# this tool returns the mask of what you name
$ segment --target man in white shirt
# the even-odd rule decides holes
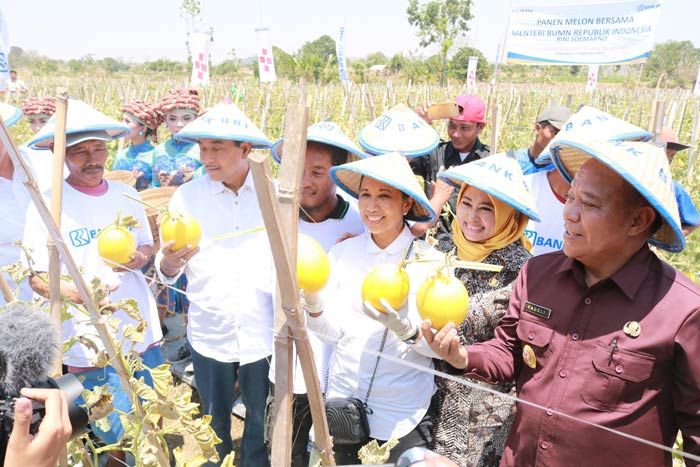
[[[4,145],[0,141],[0,221],[3,225],[0,229],[0,268],[19,262],[21,249],[13,243],[22,240],[24,231],[26,212],[30,201],[19,172],[14,166]],[[0,113],[5,124],[8,128],[15,124],[22,117],[19,109],[0,102]],[[13,292],[21,300],[31,300],[32,292],[27,281],[23,281],[17,289],[9,274],[1,272]],[[5,298],[0,293],[0,306],[6,304]]]
[[[347,238],[361,234],[365,229],[356,206],[337,193],[336,186],[330,175],[331,168],[365,156],[342,132],[338,126],[332,122],[321,122],[308,128],[304,169],[300,189],[299,232],[309,235],[316,240],[328,251],[335,244]],[[306,389],[299,361],[295,358],[293,390],[294,394],[293,409],[292,457],[291,462],[292,467],[306,467],[309,462],[309,454],[307,449],[312,420]],[[314,334],[309,335],[316,362],[316,366],[322,386],[322,391],[328,363],[332,354],[332,346],[323,343]],[[280,148],[277,142],[272,149],[273,155],[278,161]],[[271,367],[270,378],[274,384],[274,367]]]
[[[566,197],[570,186],[557,170],[541,171],[524,176],[525,183],[535,203],[536,209],[540,217],[540,222],[529,220],[525,234],[532,244],[532,254],[535,256],[563,249],[564,222],[563,217],[563,209],[566,202]]]
[[[124,184],[104,179],[104,168],[108,155],[106,142],[122,136],[128,132],[128,127],[100,113],[83,102],[71,100],[68,106],[66,145],[66,165],[69,173],[64,182],[61,219],[61,233],[73,258],[82,270],[86,282],[90,283],[96,279],[109,291],[107,302],[116,303],[123,298],[136,300],[141,318],[146,324],[142,342],[128,343],[122,349],[125,353],[133,349],[140,354],[146,367],[154,368],[164,362],[160,352],[161,333],[155,300],[140,269],[151,259],[153,241],[144,208],[123,195],[139,196],[134,189]],[[123,391],[117,372],[112,366],[95,367],[97,351],[104,349],[90,318],[76,308],[69,308],[72,318],[63,322],[62,335],[66,338],[79,336],[92,342],[94,346],[76,342],[63,354],[63,362],[71,372],[79,375],[86,389],[107,385],[113,397],[113,406],[119,411],[128,413],[132,408],[128,395]],[[114,223],[118,215],[122,217],[133,216],[139,224],[129,228],[136,241],[137,248],[127,263],[108,265],[98,252],[97,243],[99,231]],[[44,273],[48,270],[47,230],[36,209],[33,205],[28,212],[24,243],[32,252],[31,259],[35,273],[29,281],[36,293],[48,298],[49,284]],[[110,427],[104,431],[94,424],[93,431],[107,444],[117,443],[125,432],[116,411],[109,415]],[[36,149],[46,148],[53,150],[55,123],[51,120],[28,145]],[[117,339],[122,341],[122,333],[127,325],[137,325],[138,321],[123,310],[117,309],[112,315],[119,320]],[[62,280],[60,293],[75,303],[83,303],[74,284]],[[111,452],[108,466],[122,465],[124,459],[123,451]],[[143,376],[147,384],[152,384],[149,371],[135,372],[136,379]],[[62,263],[62,274],[68,273]]]
[[[177,133],[177,139],[199,142],[200,159],[207,171],[205,175],[179,187],[170,200],[169,210],[189,213],[200,222],[202,236],[199,246],[189,245],[178,251],[171,250],[172,243],[165,243],[156,258],[156,267],[162,279],[172,285],[184,271],[188,279],[187,295],[190,301],[187,332],[188,343],[191,347],[195,378],[202,403],[202,412],[212,416],[211,426],[222,441],[216,448],[222,459],[234,449],[230,434],[235,382],[239,382],[246,415],[241,450],[241,467],[268,466],[269,462],[264,440],[264,410],[269,387],[268,375],[274,325],[273,294],[275,279],[268,239],[263,231],[236,236],[230,235],[264,226],[247,157],[252,149],[269,147],[269,141],[234,104],[219,104]]]
[[[7,90],[9,93],[11,99],[19,99],[20,95],[28,93],[28,88],[25,82],[17,77],[17,70],[11,70],[9,74],[11,79],[7,83]]]
[[[558,133],[570,117],[572,113],[570,109],[564,106],[558,105],[553,105],[548,107],[540,113],[534,126],[535,139],[531,146],[507,152],[517,159],[525,176],[527,175],[543,171],[554,170],[553,164],[549,160],[543,164],[538,163],[536,159],[541,155],[549,143]]]

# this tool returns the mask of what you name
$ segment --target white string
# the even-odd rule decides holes
[[[580,418],[573,416],[561,411],[532,402],[517,396],[510,395],[450,374],[408,361],[402,360],[391,355],[370,349],[364,348],[360,351],[373,356],[380,356],[380,357],[411,368],[415,370],[425,372],[457,383],[475,390],[487,392],[496,396],[532,407],[542,411],[556,414],[567,419],[585,424],[645,445],[659,449],[700,463],[700,456],[695,455],[663,445],[658,443]],[[119,265],[124,269],[143,277],[148,281],[156,283],[176,292],[188,296],[187,292],[165,283],[155,278],[150,278],[138,270],[129,269]],[[335,344],[341,340],[309,329],[309,332]],[[278,336],[295,338],[293,334],[277,332],[273,327],[265,326],[265,328],[272,331],[273,336]]]

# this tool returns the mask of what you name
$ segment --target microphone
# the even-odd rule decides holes
[[[46,380],[51,371],[53,362],[57,355],[59,348],[58,337],[47,313],[25,304],[13,304],[8,306],[6,311],[0,313],[0,394],[7,396],[18,396],[20,388],[29,387],[38,381]]]
[[[23,387],[56,389],[60,390],[68,403],[68,415],[72,428],[72,439],[85,432],[88,422],[88,413],[75,402],[84,388],[75,375],[67,374],[55,379],[49,377],[54,359],[58,356],[59,338],[47,313],[26,304],[11,304],[0,315],[0,465],[4,464],[7,441],[14,425],[14,401],[20,396],[19,392]],[[36,434],[45,414],[45,406],[37,401],[32,401],[33,413],[29,428],[30,434]]]

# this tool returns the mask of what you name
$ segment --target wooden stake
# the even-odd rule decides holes
[[[651,131],[653,132],[654,136],[653,138],[654,142],[659,142],[659,136],[662,128],[664,124],[665,106],[665,102],[661,101],[657,103],[656,108],[653,117],[653,122]]]
[[[300,298],[296,280],[296,240],[298,208],[298,195],[306,143],[306,127],[308,123],[308,109],[301,105],[293,105],[288,109],[285,128],[285,143],[283,151],[278,199],[272,186],[269,159],[266,154],[255,154],[248,157],[255,183],[258,198],[273,255],[277,277],[280,305],[286,319],[286,327],[282,326],[275,339],[275,350],[284,353],[276,353],[275,394],[275,429],[273,433],[273,446],[272,465],[276,467],[289,465],[291,449],[291,434],[286,438],[291,423],[287,405],[291,403],[291,363],[288,359],[290,354],[285,346],[288,342],[284,337],[291,331],[303,373],[312,416],[315,438],[324,465],[335,465],[324,405],[314,359],[300,305]],[[276,315],[276,326],[284,321]],[[281,362],[287,363],[286,369]]]
[[[494,101],[492,109],[491,136],[490,141],[490,154],[492,155],[497,153],[498,132],[499,128],[498,115],[498,103]]]
[[[695,160],[696,160],[697,154],[698,137],[700,132],[700,104],[697,104],[694,111],[692,124],[690,149],[688,157],[688,166],[686,176],[687,182],[691,182],[693,177]]]
[[[2,271],[0,271],[0,290],[5,301],[8,304],[15,301],[16,299]]]
[[[54,154],[52,173],[50,207],[52,220],[60,231],[61,218],[63,174],[66,146],[66,124],[68,100],[66,88],[57,88],[55,119],[56,117],[53,154]],[[59,252],[50,236],[47,241],[49,256],[49,265],[48,269],[49,285],[50,316],[60,341],[62,342],[61,329],[62,329],[60,284],[61,268]],[[59,377],[62,373],[62,352],[59,351],[53,364],[53,375]]]

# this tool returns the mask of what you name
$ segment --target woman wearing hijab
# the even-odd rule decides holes
[[[386,263],[397,265],[406,258],[442,258],[440,253],[413,237],[407,223],[411,220],[423,222],[434,218],[434,213],[404,156],[397,153],[390,153],[338,166],[331,169],[331,176],[339,187],[357,199],[361,218],[367,232],[337,244],[330,249],[331,276],[327,285],[320,294],[305,294],[306,309],[309,315],[308,326],[323,341],[334,345],[335,350],[326,375],[326,398],[358,398],[369,406],[369,439],[355,444],[335,444],[334,449],[338,465],[358,464],[358,450],[372,439],[382,442],[398,438],[399,444],[392,449],[389,462],[394,462],[403,451],[411,447],[426,446],[430,439],[431,418],[428,410],[435,390],[433,374],[414,367],[432,368],[434,355],[420,337],[415,297],[419,287],[434,269],[423,263],[409,263],[405,270],[410,279],[410,293],[406,304],[398,310],[391,310],[386,303],[387,314],[380,313],[367,302],[363,303],[361,291],[363,279],[376,266]],[[376,352],[392,358],[378,358]],[[406,361],[408,365],[397,362],[393,358]],[[331,435],[335,429],[331,423]]]
[[[455,251],[459,260],[480,262],[502,266],[502,270],[498,273],[469,269],[456,268],[455,274],[466,286],[470,299],[468,315],[462,323],[456,323],[460,340],[466,345],[491,339],[498,322],[507,310],[512,284],[524,263],[532,256],[529,252],[530,245],[523,233],[530,218],[539,221],[533,202],[524,185],[522,172],[516,160],[502,153],[450,169],[437,176],[459,189],[455,216],[450,227],[454,235],[438,239],[437,248],[445,252]],[[433,449],[462,466],[498,466],[510,428],[515,408],[510,400],[492,393],[472,388],[451,380],[438,377]],[[493,385],[479,381],[472,382],[503,393],[514,393],[513,383]],[[448,365],[440,360],[436,369],[443,371],[448,370]]]
[[[202,165],[199,158],[199,148],[197,144],[190,141],[180,141],[176,139],[177,133],[188,124],[196,119],[200,110],[199,96],[197,90],[191,89],[172,89],[161,98],[158,107],[164,116],[166,125],[171,134],[169,139],[155,148],[153,168],[154,174],[153,186],[178,186],[192,179],[196,170]]]
[[[113,170],[124,170],[131,171],[135,177],[135,189],[139,191],[152,187],[153,183],[153,160],[154,148],[150,140],[157,143],[157,130],[164,118],[160,110],[140,100],[136,100],[126,104],[122,109],[124,116],[124,123],[130,128],[130,132],[124,139],[129,142],[129,146],[119,151],[116,156],[113,165]]]

